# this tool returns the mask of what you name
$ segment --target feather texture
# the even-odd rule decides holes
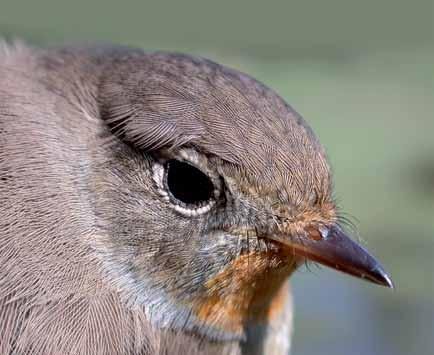
[[[289,255],[285,264],[261,244],[255,229],[307,213],[318,218],[331,203],[331,178],[324,152],[311,130],[299,115],[275,93],[250,77],[204,59],[177,54],[149,53],[123,48],[79,48],[31,49],[22,44],[0,46],[0,243],[0,354],[254,354],[285,354],[290,346],[292,304],[283,280],[296,268],[296,260]],[[181,154],[188,155],[192,150],[203,170],[225,178],[225,209],[218,203],[209,218],[190,220],[176,213],[158,193],[152,172],[164,155]],[[243,328],[236,337],[223,342],[213,330],[228,317],[219,298],[223,295],[234,302],[232,307]],[[271,314],[271,307],[281,289],[285,290],[277,316],[253,324],[251,315],[241,311],[259,308],[258,313]],[[247,250],[256,256],[240,266],[241,234],[234,226],[252,226],[252,236],[247,235]],[[265,288],[267,299],[256,304],[254,293]],[[256,283],[278,280],[269,287],[256,288]],[[231,275],[232,279],[216,282],[222,275]],[[202,320],[196,309],[206,310]]]

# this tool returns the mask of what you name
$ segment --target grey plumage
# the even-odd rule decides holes
[[[303,259],[291,252],[282,252],[279,243],[261,237],[265,234],[300,234],[309,223],[334,224],[337,218],[331,194],[331,178],[324,152],[311,130],[300,116],[272,91],[248,76],[206,60],[178,54],[150,53],[124,48],[63,48],[46,50],[4,45],[0,53],[0,322],[0,354],[138,354],[251,353],[284,354],[288,351],[292,308],[285,280]],[[211,198],[196,207],[176,201],[167,188],[167,172],[173,159],[193,165],[208,176],[214,187]],[[277,316],[269,316],[277,308]]]

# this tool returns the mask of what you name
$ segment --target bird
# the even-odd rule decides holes
[[[273,90],[248,75],[198,56],[109,45],[80,45],[39,48],[21,42],[0,44],[0,354],[71,355],[94,354],[289,354],[291,344],[293,305],[288,278],[306,262],[318,263],[377,284],[393,287],[390,276],[370,253],[348,235],[334,196],[332,175],[326,152],[307,122]]]

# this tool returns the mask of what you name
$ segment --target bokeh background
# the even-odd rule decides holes
[[[36,44],[51,44],[71,42],[111,42],[147,48],[182,51],[205,56],[253,75],[276,90],[308,120],[327,149],[335,175],[336,195],[343,209],[356,223],[360,236],[392,275],[396,286],[394,291],[372,285],[323,268],[299,271],[292,281],[295,292],[296,310],[293,354],[378,355],[434,354],[434,2],[430,0],[367,0],[361,1],[339,0],[317,1],[306,0],[286,1],[127,1],[111,0],[39,1],[0,0],[0,37],[19,37]]]

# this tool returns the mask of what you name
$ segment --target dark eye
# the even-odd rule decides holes
[[[190,164],[173,159],[166,162],[166,173],[165,180],[166,186],[173,198],[187,205],[191,205],[200,206],[209,201],[214,195],[214,187],[212,182],[207,175]]]

